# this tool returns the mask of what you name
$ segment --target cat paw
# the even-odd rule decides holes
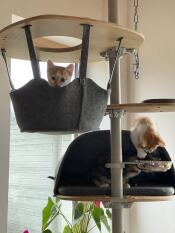
[[[137,157],[141,159],[144,159],[147,155],[147,153],[143,150],[141,149],[137,151]]]
[[[123,188],[130,188],[131,187],[129,183],[125,181],[123,183]]]
[[[123,188],[127,189],[125,188],[131,188],[130,184],[126,183],[128,184],[124,184],[123,187]]]

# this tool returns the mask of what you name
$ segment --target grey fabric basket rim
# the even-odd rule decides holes
[[[52,89],[50,90],[58,91],[62,89],[63,90],[67,88],[73,84],[71,83],[77,82],[78,79],[80,82],[80,78],[76,78],[74,79],[69,83],[65,86],[61,87],[57,86],[59,87],[54,87],[50,86],[46,79],[42,78],[37,78],[39,79],[32,78],[34,79],[31,79],[22,86],[16,89],[10,91],[10,94],[21,90],[30,83],[35,82],[42,82],[48,85],[48,88]],[[89,78],[86,77],[82,83],[83,85],[84,81],[89,80],[94,84],[100,89],[103,91],[109,92],[109,90],[102,87],[97,84],[93,79]]]

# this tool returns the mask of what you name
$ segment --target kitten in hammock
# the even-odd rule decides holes
[[[48,60],[47,63],[47,76],[49,85],[53,87],[61,87],[66,86],[69,82],[70,84],[72,73],[73,75],[74,66],[75,65],[71,64],[66,67],[58,66],[54,65],[52,61],[50,60]]]
[[[131,131],[131,140],[137,151],[137,155],[131,155],[126,162],[133,162],[139,159],[143,159],[147,156],[148,160],[152,160],[156,159],[152,157],[151,154],[157,147],[164,147],[165,145],[164,141],[163,140],[158,133],[154,124],[149,117],[142,117],[137,119],[136,119],[130,131]],[[92,174],[95,185],[99,187],[108,187],[111,185],[110,170],[105,168],[105,164],[110,162],[110,155],[105,155],[107,156],[100,157],[97,163],[96,169]],[[129,179],[134,177],[138,175],[141,171],[138,167],[137,164],[128,164],[130,165],[125,165],[125,167],[123,170],[123,185],[126,189],[126,187],[130,187],[129,183]]]

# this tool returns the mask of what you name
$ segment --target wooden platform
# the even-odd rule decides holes
[[[34,43],[37,48],[38,57],[42,60],[52,59],[55,62],[79,62],[80,57],[80,53],[82,33],[82,24],[88,24],[92,25],[90,37],[89,61],[101,61],[105,59],[100,56],[100,53],[118,45],[117,39],[123,36],[122,46],[128,48],[136,48],[140,46],[144,39],[143,35],[136,32],[117,25],[116,24],[99,21],[87,18],[82,18],[69,16],[51,15],[42,15],[26,19],[10,25],[1,30],[0,31],[0,47],[6,49],[8,58],[9,57],[21,59],[29,59],[24,29],[22,28],[26,25],[31,25],[32,34]],[[62,36],[59,38],[55,38],[55,36]],[[70,43],[75,42],[77,42],[73,45]],[[52,38],[48,38],[49,35]],[[65,38],[65,44],[63,43]]]
[[[175,103],[132,103],[128,104],[116,104],[108,105],[107,108],[107,112],[110,112],[112,110],[124,110],[125,112],[132,113],[138,113],[155,112],[175,112]]]
[[[169,196],[126,196],[120,201],[123,203],[143,202],[152,202],[169,201],[174,201],[175,199],[175,195],[171,195]],[[102,201],[110,201],[111,199],[111,197],[109,196],[66,196],[58,195],[58,199],[59,198],[63,200],[78,201],[97,201],[95,200]]]

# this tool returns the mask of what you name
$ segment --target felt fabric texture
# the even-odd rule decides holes
[[[10,95],[13,105],[16,117],[17,123],[22,132],[43,132],[47,131],[50,132],[54,131],[65,132],[67,133],[72,132],[96,130],[98,129],[106,110],[108,96],[108,92],[100,87],[94,82],[90,79],[86,78],[80,84],[80,79],[75,79],[69,84],[63,87],[54,88],[50,86],[46,80],[39,78],[30,81],[25,85],[17,90],[12,91]]]
[[[75,139],[69,146],[66,151],[58,170],[56,177],[54,191],[54,195],[62,194],[63,195],[97,195],[110,194],[110,188],[103,188],[95,187],[92,178],[92,172],[96,169],[98,158],[101,156],[106,156],[106,154],[110,154],[110,130],[102,130],[100,131],[96,131],[83,134]],[[142,172],[137,176],[129,180],[132,188],[123,191],[129,195],[142,195],[144,192],[144,195],[167,195],[174,194],[175,182],[175,175],[174,169],[173,165],[172,168],[166,172],[154,172],[150,173]],[[122,148],[123,160],[125,161],[131,156],[136,155],[137,152],[131,140],[130,135],[130,131],[126,130],[122,130]],[[156,156],[162,160],[172,161],[168,153],[165,148],[158,147],[154,152],[154,156]],[[110,169],[106,169],[110,176]]]

